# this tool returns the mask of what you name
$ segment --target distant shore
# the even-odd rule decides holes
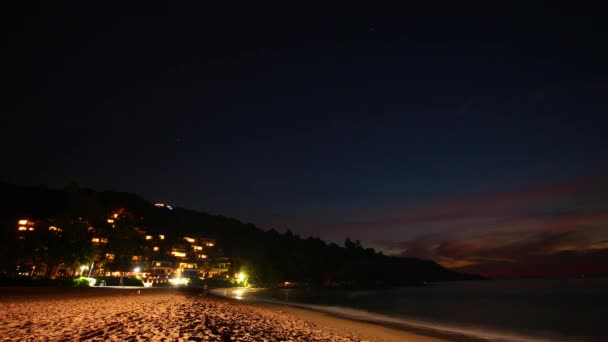
[[[313,311],[278,305],[248,303],[211,296],[204,296],[199,293],[185,293],[172,289],[115,288],[111,289],[97,288],[0,288],[0,331],[8,341],[41,340],[136,341],[140,340],[163,341],[260,341],[368,341],[391,342],[396,341],[429,342],[448,341],[442,338],[422,336],[416,333],[379,325],[345,319]]]

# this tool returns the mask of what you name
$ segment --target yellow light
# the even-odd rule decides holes
[[[100,241],[102,243],[108,243],[108,239],[106,238],[101,238]]]
[[[159,251],[159,247],[158,246],[154,246],[153,249],[155,251]]]
[[[166,239],[165,238],[165,236],[163,235],[159,235],[159,238],[162,240]]]
[[[214,245],[214,243],[207,243],[206,246],[211,247],[215,246]]]
[[[194,245],[191,247],[195,250],[199,250],[199,251],[203,250],[203,247],[202,246],[198,246]]]
[[[115,222],[114,219],[108,219],[107,222],[110,223],[114,223]]]
[[[176,257],[186,257],[186,253],[173,251],[174,252],[170,253]]]
[[[34,231],[34,228],[33,227],[29,227],[30,232],[31,231]]]
[[[17,229],[20,231],[26,231],[27,229],[27,227],[21,226]]]
[[[116,219],[118,218],[118,214],[116,212],[114,215],[113,213],[113,218]]]
[[[92,237],[92,242],[94,243],[98,243],[100,242],[100,238],[94,237],[93,239]]]
[[[169,279],[169,284],[170,282],[173,286],[177,286],[181,285],[186,286],[190,283],[190,279],[186,278],[175,277],[177,278],[173,278]]]
[[[19,220],[18,223],[20,225],[26,225],[28,224],[28,220],[26,219],[21,219],[23,220]]]
[[[191,243],[194,243],[195,241],[195,239],[193,238],[188,237],[184,237],[185,240]]]
[[[152,240],[153,236],[149,235],[146,235],[145,239],[148,240]]]
[[[233,293],[235,296],[234,298],[239,300],[243,299],[244,290],[242,289],[236,289],[238,290],[234,290]]]
[[[207,257],[208,256],[203,254],[199,256],[201,257],[200,258],[206,259]]]

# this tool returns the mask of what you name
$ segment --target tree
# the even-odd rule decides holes
[[[112,271],[131,271],[134,267],[132,257],[138,255],[142,255],[146,253],[146,249],[145,238],[138,231],[138,223],[136,219],[127,215],[123,215],[115,220],[113,227],[107,228],[108,236],[108,242],[105,247],[105,252],[114,255],[114,259],[105,266]]]

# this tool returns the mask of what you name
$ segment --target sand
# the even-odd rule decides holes
[[[423,342],[442,341],[436,338],[423,336],[396,329],[334,317],[322,313],[284,306],[253,304],[197,294],[186,294],[170,289],[46,289],[0,289],[0,341],[269,341],[380,341],[384,342],[401,341]]]

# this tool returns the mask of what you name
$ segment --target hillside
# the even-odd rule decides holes
[[[137,195],[119,192],[98,192],[73,185],[60,190],[43,187],[26,187],[0,183],[0,199],[4,205],[0,218],[2,257],[1,269],[5,272],[14,266],[16,222],[24,217],[35,220],[54,219],[69,217],[83,219],[93,226],[104,223],[109,212],[121,208],[131,214],[138,226],[150,233],[167,235],[167,240],[175,240],[185,235],[202,236],[215,239],[224,256],[231,259],[234,271],[245,270],[253,282],[266,285],[286,281],[305,282],[311,284],[348,284],[356,286],[408,284],[412,283],[474,279],[478,277],[447,270],[433,261],[387,256],[365,247],[358,242],[346,239],[344,247],[332,243],[328,244],[318,238],[297,236],[290,231],[280,233],[274,230],[264,231],[251,224],[246,224],[234,219],[181,208],[158,207]]]

